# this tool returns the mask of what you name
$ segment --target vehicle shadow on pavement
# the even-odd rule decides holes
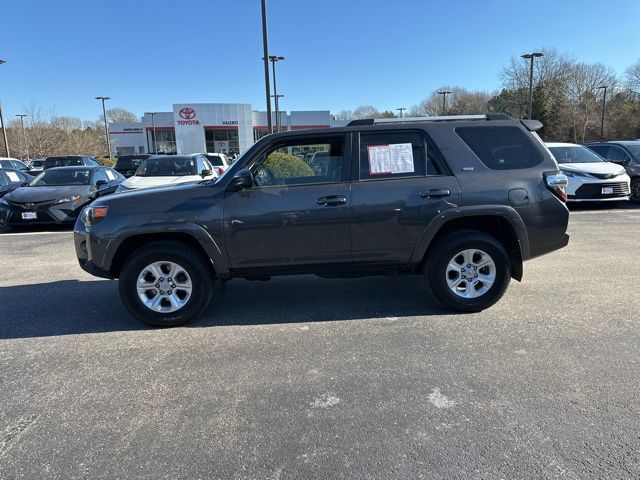
[[[269,282],[252,282],[241,280],[230,281],[224,290],[217,288],[207,309],[197,318],[185,326],[195,328],[235,325],[253,325],[395,317],[441,315],[452,313],[437,305],[427,294],[423,278],[419,276],[373,277],[350,279],[324,279],[313,276],[293,276],[276,278]],[[0,287],[0,339],[37,337],[152,329],[131,317],[121,304],[118,293],[117,282],[105,280],[89,281],[66,280],[40,284]]]

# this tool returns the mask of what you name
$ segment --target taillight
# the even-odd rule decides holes
[[[566,189],[568,184],[568,180],[567,176],[561,173],[557,172],[545,172],[544,175],[545,183],[546,187],[554,193],[561,201],[566,202],[568,198],[567,196]]]
[[[224,171],[224,167],[217,167],[218,171],[218,174],[221,175],[223,174],[225,170]]]

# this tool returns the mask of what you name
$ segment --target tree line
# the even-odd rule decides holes
[[[77,154],[107,157],[107,145],[104,128],[104,118],[102,114],[94,121],[85,121],[75,117],[57,115],[53,110],[48,110],[33,103],[24,109],[24,119],[25,131],[23,132],[20,118],[11,119],[7,123],[7,136],[11,157],[24,159],[28,157],[32,159],[56,155]],[[119,122],[135,122],[140,120],[132,113],[120,107],[106,110],[108,123]],[[4,145],[0,145],[0,150],[4,156]]]
[[[544,126],[540,134],[547,141],[563,141],[579,143],[599,138],[604,89],[598,87],[607,86],[606,93],[604,139],[640,139],[640,59],[628,67],[622,76],[618,76],[611,68],[599,63],[591,64],[577,61],[574,57],[561,53],[554,49],[543,49],[544,56],[534,59],[532,117],[541,121]],[[452,115],[503,113],[516,118],[526,118],[528,114],[529,76],[530,64],[519,57],[513,56],[500,73],[502,88],[496,92],[471,91],[459,86],[443,85],[420,102],[408,109],[403,116],[434,116],[443,114],[443,96],[437,92],[447,92],[445,114]],[[360,106],[353,110],[345,110],[338,113],[336,119],[346,119],[395,117],[399,115],[392,111],[380,111],[373,106]]]

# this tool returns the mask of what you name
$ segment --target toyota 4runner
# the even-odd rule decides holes
[[[141,321],[157,326],[172,326],[187,322],[204,310],[212,295],[214,280],[225,282],[235,277],[264,280],[279,274],[315,274],[325,277],[344,277],[374,274],[423,274],[426,288],[443,306],[466,313],[487,309],[502,297],[511,279],[522,280],[524,261],[567,245],[566,177],[560,174],[557,162],[534,131],[543,126],[538,121],[512,119],[503,115],[477,115],[460,117],[434,117],[353,121],[344,128],[314,129],[269,135],[256,142],[220,178],[187,185],[131,192],[98,199],[85,209],[75,225],[75,247],[81,268],[96,276],[119,279],[120,296],[127,309]]]

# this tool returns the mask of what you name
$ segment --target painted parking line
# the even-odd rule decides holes
[[[0,238],[10,236],[21,236],[28,235],[26,236],[41,235],[55,235],[59,234],[64,235],[72,235],[74,231],[39,231],[35,232],[16,232],[0,233]]]

